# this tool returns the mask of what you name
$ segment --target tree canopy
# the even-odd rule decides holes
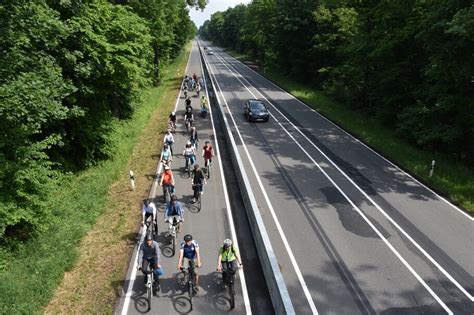
[[[276,68],[285,74],[323,90],[337,100],[394,129],[402,138],[424,149],[451,154],[458,160],[474,165],[474,57],[474,8],[471,1],[456,0],[442,1],[408,0],[401,1],[317,0],[255,0],[247,5],[242,5],[212,15],[199,30],[199,35],[222,46],[248,54],[266,66]]]
[[[134,111],[135,100],[143,87],[159,83],[162,67],[179,53],[186,42],[196,34],[196,28],[187,11],[192,8],[203,9],[207,2],[203,0],[152,0],[106,1],[6,0],[0,6],[0,241],[7,242],[12,237],[27,237],[33,233],[47,229],[51,221],[51,211],[44,202],[60,181],[61,175],[66,172],[80,170],[110,156],[109,135],[117,121],[130,118]]]

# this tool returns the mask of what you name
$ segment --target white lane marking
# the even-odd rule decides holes
[[[238,60],[232,56],[226,53],[220,49],[217,50],[220,51],[236,61],[238,63],[242,65],[250,70],[278,89],[291,97],[331,124],[354,140],[362,145],[376,155],[384,160],[390,164],[398,170],[428,190],[433,194],[463,215],[472,221],[474,221],[474,216],[470,215],[458,207],[442,196],[437,193],[414,177],[405,171],[395,163],[389,160],[376,151],[366,144],[352,135],[317,111],[312,108],[294,96],[277,85],[273,82],[269,80],[259,73]]]
[[[216,79],[214,73],[210,64],[208,62],[209,66],[209,70],[212,74],[229,113],[235,127],[238,135],[256,178],[259,186],[263,194],[278,231],[282,240],[299,281],[309,305],[311,310],[313,314],[318,314],[318,312],[305,281],[292,251],[285,235],[277,217],[271,202],[269,198],[251,157],[237,125],[235,121],[231,111],[221,89],[219,84]]]
[[[134,267],[137,261],[138,255],[138,249],[133,257],[132,264],[133,264],[132,271],[127,289],[124,303],[121,314],[127,315],[131,297],[133,291],[132,291],[136,277],[137,272],[137,268]],[[152,189],[150,190],[149,199],[151,194],[155,195],[158,180],[156,175],[152,185]],[[179,101],[181,94],[182,86],[183,82],[182,81],[178,94],[175,105],[175,111],[176,111]],[[186,66],[185,71],[186,74],[188,68],[190,59],[192,54],[194,44],[191,48]],[[139,245],[143,242],[144,236],[145,236],[143,227],[138,233],[141,233]],[[161,172],[162,164],[158,161],[158,168],[156,174],[160,174]]]
[[[296,130],[315,148],[355,187],[371,202],[384,216],[388,220],[433,264],[438,270],[442,273],[465,295],[472,301],[474,301],[474,297],[456,280],[420,245],[391,217],[387,214],[385,210],[380,206],[359,186],[330,158],[315,144],[295,125],[272,103],[253,85],[239,73],[239,76],[244,80],[260,95]],[[219,56],[218,57],[229,70],[250,93],[256,98],[257,98],[248,88],[224,62],[224,59]],[[296,140],[294,141],[299,145]],[[283,129],[287,130],[282,126]]]
[[[199,58],[201,68],[201,72],[208,102],[209,114],[211,118],[212,129],[215,137],[215,145],[219,167],[219,170],[221,174],[222,188],[223,186],[227,213],[232,237],[234,243],[237,249],[239,248],[232,212],[226,184],[218,142],[214,122],[212,115],[212,111],[209,100],[209,96],[201,58]],[[239,268],[239,276],[241,284],[245,307],[247,314],[252,314],[250,304],[245,278],[244,272],[242,268]]]
[[[318,168],[325,176],[337,189],[343,196],[360,215],[399,259],[412,274],[425,288],[433,297],[449,314],[453,314],[452,312],[437,295],[425,282],[411,266],[402,256],[383,235],[366,216],[354,203],[327,173],[297,141],[281,123],[277,119],[272,113],[271,115],[272,117],[288,135],[307,156]],[[250,90],[221,59],[222,64],[227,67],[227,68],[236,78],[248,91],[254,98],[257,98],[255,94],[250,91]]]

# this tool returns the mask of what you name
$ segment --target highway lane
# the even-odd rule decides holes
[[[427,259],[464,295],[467,300],[473,302],[474,282],[474,252],[471,245],[474,240],[474,227],[473,218],[448,202],[398,168],[393,164],[356,140],[312,110],[234,59],[224,54],[227,61],[233,62],[231,65],[246,78],[251,78],[252,83],[246,82],[258,89],[260,97],[266,98],[282,113],[292,113],[286,116],[303,131],[293,133],[300,137],[300,142],[309,144],[308,152],[317,149],[326,155],[326,160],[334,164],[338,171],[351,181],[350,185],[364,195],[366,201],[378,211],[373,215],[381,215],[390,221],[409,241]]]
[[[227,55],[219,53],[215,56],[209,56],[209,61],[230,108],[263,184],[284,231],[289,231],[288,242],[293,250],[319,312],[347,313],[356,309],[363,313],[379,313],[399,311],[420,311],[441,312],[452,310],[469,313],[472,306],[466,295],[424,255],[413,244],[393,223],[397,224],[438,262],[444,265],[446,273],[465,276],[457,280],[462,288],[472,289],[472,254],[468,244],[472,237],[472,221],[438,199],[437,207],[445,206],[444,215],[452,219],[453,225],[461,231],[460,243],[452,244],[459,257],[444,253],[448,260],[439,259],[441,255],[428,246],[427,241],[414,232],[427,228],[426,219],[418,226],[408,220],[391,222],[378,209],[389,209],[391,215],[399,210],[399,205],[393,201],[390,208],[379,200],[403,200],[410,205],[413,198],[419,203],[425,202],[423,209],[434,206],[429,202],[435,199],[430,191],[419,187],[412,188],[416,183],[393,166],[376,166],[384,160],[289,96]],[[242,117],[243,101],[259,93],[249,85],[250,81],[273,103],[278,103],[279,108],[298,126],[303,124],[306,133],[300,135],[290,123],[269,105],[271,112],[275,115],[269,124],[247,124]],[[294,288],[293,295],[303,311],[305,306],[301,284],[296,280],[284,249],[280,251],[281,263],[288,269],[285,280]],[[407,185],[406,190],[400,189],[401,196],[384,196],[385,190],[377,188],[390,178],[400,186]],[[372,202],[353,185],[324,155],[330,154],[336,166],[342,167],[350,174],[349,178],[370,191]],[[273,225],[269,209],[262,206],[262,211],[269,225]],[[447,239],[451,241],[454,235],[441,226],[440,235],[448,234]],[[325,149],[319,153],[306,137]],[[311,242],[311,254],[302,244]],[[254,191],[263,190],[256,183]],[[275,240],[280,243],[280,236],[276,233]],[[297,225],[299,234],[292,232]],[[244,74],[239,81],[239,70]],[[443,241],[436,246],[445,246]],[[389,172],[397,173],[393,178]],[[261,193],[260,200],[266,199]],[[366,155],[373,155],[372,160]],[[329,176],[322,176],[323,171]]]
[[[184,104],[184,99],[182,96],[177,102],[178,123],[174,149],[175,156],[172,165],[172,170],[175,178],[178,200],[185,205],[185,220],[182,231],[179,235],[180,241],[185,234],[190,233],[199,242],[203,265],[199,272],[201,291],[193,301],[193,314],[211,314],[227,313],[229,305],[226,291],[222,286],[219,274],[215,271],[216,267],[217,251],[222,241],[227,237],[236,240],[232,225],[232,214],[230,210],[230,200],[226,198],[227,192],[223,184],[219,157],[214,159],[213,171],[202,198],[202,209],[199,213],[189,202],[192,197],[191,180],[183,176],[184,170],[184,158],[181,154],[187,139],[183,122]],[[167,227],[163,220],[164,210],[161,187],[158,186],[155,191],[151,192],[157,205],[159,222],[159,234],[157,238],[161,249],[161,263],[165,271],[165,275],[161,277],[161,290],[153,300],[150,312],[162,314],[186,313],[191,309],[184,288],[178,281],[181,276],[176,268],[178,256],[178,250],[173,257],[166,235]],[[128,293],[131,297],[129,305],[124,308],[127,293],[125,291],[119,302],[115,312],[125,314],[136,314],[145,312],[147,308],[144,289],[143,276],[140,271]],[[205,140],[210,140],[216,150],[216,140],[210,116],[204,119],[196,115],[195,124],[199,133],[200,140],[198,154],[198,164],[204,164],[201,155],[201,148]],[[247,314],[251,312],[243,271],[241,271],[236,281],[236,291],[235,308],[231,313],[242,314]],[[187,69],[187,75],[197,74],[202,77],[199,52],[194,41]],[[199,106],[198,98],[193,97],[192,103],[196,114]],[[127,279],[131,278],[132,271],[136,264],[132,259]],[[245,267],[249,254],[242,249]],[[261,276],[253,274],[251,269],[249,274],[262,282]],[[265,290],[264,285],[256,285],[255,289]],[[265,310],[268,304],[260,302],[261,309]],[[253,259],[248,266],[258,264],[258,260]],[[242,239],[247,240],[246,245],[250,247],[247,235]],[[262,273],[257,265],[254,271]],[[233,204],[239,203],[233,197]],[[157,139],[159,144],[163,139]],[[132,257],[136,257],[135,251]],[[248,251],[253,252],[249,247]],[[125,282],[130,283],[130,279]]]

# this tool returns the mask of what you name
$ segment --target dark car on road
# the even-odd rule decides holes
[[[269,120],[269,114],[268,109],[265,105],[261,100],[251,99],[246,102],[244,108],[244,113],[248,121],[265,121],[265,122]]]

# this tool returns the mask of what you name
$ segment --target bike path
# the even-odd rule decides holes
[[[157,296],[153,297],[150,313],[169,314],[186,313],[191,311],[186,289],[180,282],[182,275],[177,269],[179,243],[185,234],[191,233],[200,246],[202,266],[199,270],[200,277],[199,282],[201,290],[193,299],[192,314],[217,314],[229,312],[229,306],[228,293],[222,286],[220,274],[216,272],[218,250],[221,243],[225,238],[232,238],[229,227],[228,218],[218,159],[214,157],[211,177],[204,189],[204,194],[202,198],[202,208],[199,213],[194,206],[189,203],[192,197],[191,179],[184,177],[184,166],[185,160],[182,154],[187,138],[183,117],[185,104],[182,94],[178,102],[177,113],[178,119],[173,150],[175,154],[171,168],[175,179],[176,195],[185,208],[184,221],[181,233],[178,236],[178,242],[176,252],[173,257],[167,235],[168,225],[164,223],[164,203],[162,199],[162,189],[159,185],[155,192],[154,200],[158,210],[158,219],[159,231],[156,239],[161,249],[161,264],[165,272],[164,276],[160,277],[161,289]],[[209,114],[206,119],[198,116],[199,102],[193,91],[192,104],[195,116],[195,123],[199,136],[197,164],[205,164],[201,155],[201,148],[206,140],[210,140],[214,147],[215,140]],[[147,312],[146,294],[143,274],[138,272],[132,288],[130,304],[125,314],[138,314]],[[246,309],[242,288],[238,276],[235,282],[235,307],[232,314],[246,314]],[[187,71],[188,75],[196,74],[202,76],[197,45],[193,43]],[[115,313],[123,313],[123,296]],[[161,137],[156,143],[162,143]],[[136,265],[135,260],[130,263]],[[128,278],[126,282],[131,283]]]

